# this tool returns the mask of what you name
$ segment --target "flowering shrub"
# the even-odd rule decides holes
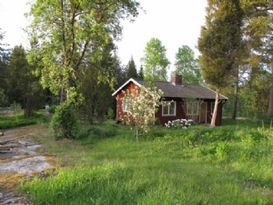
[[[175,119],[177,120],[169,121],[166,123],[165,122],[165,127],[170,128],[183,128],[185,129],[192,125],[193,125],[194,121],[190,119],[189,120],[185,119]]]
[[[125,95],[123,100],[127,102],[128,104],[124,107],[126,107],[126,114],[122,116],[122,121],[131,126],[135,129],[135,135],[138,142],[139,133],[142,132],[147,132],[150,126],[154,124],[156,118],[155,117],[155,113],[158,108],[160,104],[160,99],[163,93],[163,92],[155,87],[140,87],[139,89],[134,92],[124,92]]]

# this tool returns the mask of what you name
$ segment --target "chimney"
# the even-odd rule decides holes
[[[171,83],[174,85],[182,85],[182,75],[176,74],[177,73],[172,73],[171,78]]]

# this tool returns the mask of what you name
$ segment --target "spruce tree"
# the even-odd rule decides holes
[[[200,60],[201,72],[206,82],[213,87],[216,91],[215,104],[213,114],[211,121],[211,127],[215,126],[220,93],[222,88],[228,85],[229,81],[228,80],[232,75],[236,59],[241,46],[242,34],[241,30],[243,14],[239,0],[208,0],[208,4],[206,20],[206,25],[201,28],[201,35],[198,42],[198,46],[201,53]]]
[[[127,78],[130,79],[130,78],[137,79],[138,77],[138,76],[135,63],[133,58],[132,56],[128,63],[127,68]]]
[[[143,66],[141,64],[140,69],[138,73],[138,79],[143,80],[144,80]]]

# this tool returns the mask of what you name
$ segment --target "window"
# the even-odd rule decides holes
[[[163,105],[162,106],[162,116],[176,116],[176,102],[174,101],[164,101]]]
[[[122,101],[122,111],[125,112],[130,112],[131,100],[132,99],[127,98],[123,98]]]
[[[187,115],[199,115],[199,102],[187,102],[187,107],[186,105],[187,111]]]

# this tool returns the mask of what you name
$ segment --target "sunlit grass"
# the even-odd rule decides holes
[[[155,128],[142,138],[141,143],[136,143],[132,131],[128,127],[111,123],[107,123],[102,125],[85,128],[88,134],[82,134],[82,138],[76,141],[64,140],[55,142],[53,137],[38,139],[47,144],[47,152],[57,155],[60,164],[65,167],[58,170],[47,178],[36,178],[23,184],[22,190],[28,193],[35,204],[130,204],[269,204],[273,204],[273,131],[269,129],[263,129],[246,122],[242,127],[232,124],[213,129],[203,126],[197,126],[184,130],[170,130],[160,127]]]

